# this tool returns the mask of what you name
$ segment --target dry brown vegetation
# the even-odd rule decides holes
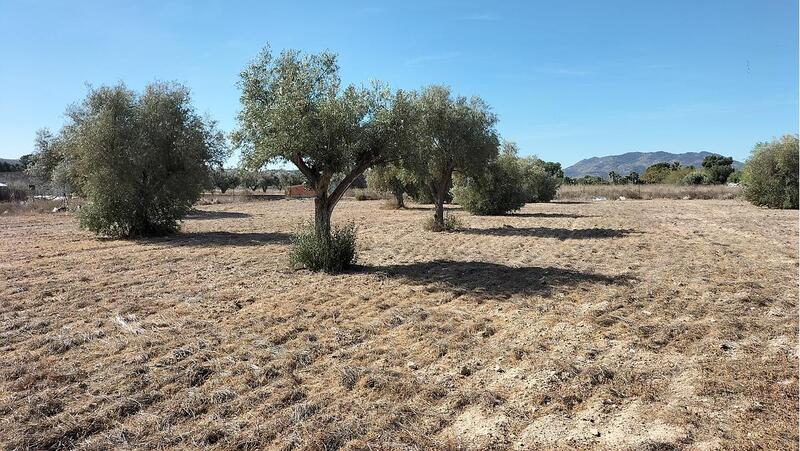
[[[562,185],[557,194],[557,199],[564,200],[586,200],[598,197],[604,197],[608,199],[616,199],[621,196],[630,199],[714,199],[721,200],[738,198],[741,194],[739,186],[715,185],[698,185],[642,184],[640,185]]]
[[[529,204],[520,214],[504,217],[461,216],[464,230],[436,234],[421,228],[429,209],[385,210],[382,201],[342,202],[333,220],[360,222],[360,268],[338,276],[287,269],[288,234],[313,211],[310,201],[277,201],[201,206],[175,238],[105,242],[79,230],[69,214],[0,216],[0,443],[10,449],[112,449],[176,448],[259,449],[789,449],[797,447],[798,212],[763,210],[738,201],[673,201]]]

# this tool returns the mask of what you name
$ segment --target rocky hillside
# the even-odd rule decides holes
[[[577,177],[588,175],[607,177],[609,172],[614,171],[620,174],[627,174],[634,170],[641,174],[648,166],[660,162],[669,162],[678,161],[685,166],[692,165],[699,168],[703,160],[707,156],[716,154],[709,152],[690,152],[677,154],[666,152],[630,152],[625,154],[591,158],[582,160],[564,170],[566,176]],[[735,160],[734,166],[738,168],[743,164]]]

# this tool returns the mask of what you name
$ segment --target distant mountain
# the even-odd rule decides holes
[[[21,162],[17,159],[10,159],[0,158],[0,163],[8,163],[14,165],[16,165],[20,163]]]
[[[711,155],[720,155],[709,152],[690,152],[678,154],[666,152],[630,152],[625,154],[591,158],[582,160],[563,170],[566,176],[575,178],[587,175],[598,176],[606,178],[609,172],[613,171],[624,176],[635,170],[641,175],[648,166],[657,163],[678,161],[684,166],[694,166],[699,169],[704,158]],[[734,160],[734,167],[739,168],[744,164]]]

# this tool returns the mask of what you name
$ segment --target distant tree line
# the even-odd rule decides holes
[[[572,178],[566,177],[564,181],[567,184],[590,185],[609,184],[616,185],[639,184],[668,184],[691,185],[703,185],[733,183],[738,183],[741,179],[741,171],[736,171],[733,166],[734,158],[715,155],[704,157],[700,170],[692,166],[683,166],[678,162],[659,162],[647,167],[643,174],[633,171],[625,175],[619,174],[614,171],[609,172],[607,178],[589,175],[578,178]]]
[[[298,185],[305,183],[306,179],[299,171],[293,170],[276,170],[254,171],[242,169],[227,169],[220,167],[215,167],[210,170],[207,189],[217,189],[221,192],[224,193],[231,189],[240,188],[252,191],[260,191],[265,192],[269,189],[284,189],[289,186]]]
[[[487,161],[484,168],[474,171],[461,171],[453,177],[444,197],[444,203],[455,202],[471,213],[479,215],[503,215],[519,209],[526,203],[548,202],[554,198],[563,176],[560,163],[543,161],[534,156],[522,158],[518,156],[519,149],[516,143],[505,140],[501,147],[500,153]],[[435,203],[432,191],[423,185],[413,171],[409,171],[398,165],[390,164],[373,168],[368,172],[367,187],[390,194],[395,208],[403,208],[405,204],[404,195],[419,203]]]

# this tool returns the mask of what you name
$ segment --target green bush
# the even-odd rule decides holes
[[[798,136],[786,135],[769,143],[759,143],[755,147],[743,170],[744,197],[754,204],[773,208],[798,209],[798,165],[800,164],[798,156]]]
[[[546,167],[546,163],[535,157],[527,157],[519,160],[522,173],[522,186],[525,193],[525,202],[530,203],[549,202],[554,199],[561,183],[560,179],[548,173]]]
[[[713,184],[713,181],[705,172],[694,171],[687,174],[680,180],[679,184],[684,185],[704,185]]]
[[[642,183],[655,184],[662,183],[670,173],[672,169],[671,163],[661,162],[660,163],[656,163],[647,167],[641,177]]]
[[[435,221],[435,217],[431,216],[426,217],[423,225],[423,229],[434,232],[453,231],[464,227],[459,217],[452,214],[447,214],[445,211],[444,218],[444,223],[442,227]]]
[[[349,224],[333,230],[329,241],[317,234],[313,224],[306,226],[299,232],[293,236],[291,241],[292,245],[289,256],[290,263],[293,268],[305,268],[313,271],[338,272],[351,266],[356,262],[356,229],[354,224]]]
[[[383,199],[383,197],[378,193],[370,189],[354,189],[353,192],[354,197],[356,201],[378,200]]]
[[[20,202],[24,201],[28,199],[28,191],[27,187],[18,185],[13,183],[4,187],[0,187],[0,202]]]
[[[729,177],[735,170],[733,166],[734,161],[732,157],[725,157],[717,155],[711,155],[704,158],[702,165],[704,171],[708,176],[711,181],[711,183],[718,184],[726,183]]]
[[[114,237],[170,234],[178,229],[178,221],[186,215],[198,199],[208,179],[208,165],[213,161],[218,161],[225,155],[223,134],[215,129],[214,124],[197,114],[191,104],[188,89],[180,85],[158,83],[147,86],[142,94],[136,94],[122,85],[93,89],[82,103],[69,111],[70,122],[62,130],[59,139],[88,203],[80,211],[80,225],[99,234]]]
[[[693,166],[681,166],[677,168],[673,168],[667,176],[663,179],[661,183],[666,184],[671,184],[680,185],[687,176],[692,173],[697,172]]]
[[[742,180],[742,171],[740,170],[735,170],[734,172],[729,175],[726,182],[729,183],[740,183]]]
[[[455,202],[471,213],[478,215],[501,215],[520,209],[526,202],[526,193],[524,189],[522,167],[516,157],[511,155],[502,155],[487,165],[483,174],[475,177],[465,177],[459,178],[453,190]]]
[[[461,205],[469,212],[480,215],[501,215],[520,209],[527,202],[548,202],[555,198],[561,180],[548,172],[546,163],[535,157],[519,158],[512,152],[505,152],[488,164],[482,174],[477,176],[457,178],[454,191],[455,202]]]

